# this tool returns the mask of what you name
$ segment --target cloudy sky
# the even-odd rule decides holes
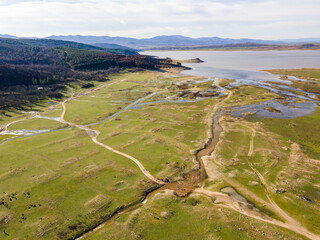
[[[0,34],[7,34],[31,37],[31,36],[42,37],[50,35],[72,35],[76,34],[87,35],[127,36],[140,38],[161,35],[184,35],[192,37],[211,36],[238,38],[278,39],[320,37],[320,0],[0,0]]]

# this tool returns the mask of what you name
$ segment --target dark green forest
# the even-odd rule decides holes
[[[90,45],[66,41],[43,39],[8,39],[0,38],[0,108],[3,109],[14,107],[19,108],[39,100],[47,98],[59,98],[63,97],[63,90],[69,83],[76,82],[105,81],[109,74],[121,71],[127,69],[149,69],[154,70],[165,67],[175,67],[175,65],[164,60],[142,55],[130,50],[124,49],[108,49]],[[129,50],[130,55],[126,54]]]

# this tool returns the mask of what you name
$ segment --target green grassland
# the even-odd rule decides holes
[[[130,109],[123,112],[113,118],[102,124],[95,126],[101,133],[99,140],[108,145],[114,148],[127,153],[139,159],[143,164],[151,173],[160,178],[178,178],[183,174],[198,166],[194,161],[194,153],[197,149],[202,147],[206,138],[207,125],[202,119],[206,117],[209,111],[203,110],[209,105],[214,105],[215,100],[211,99],[205,100],[193,103],[165,104],[159,103],[157,104],[145,105],[140,109]],[[152,92],[160,92],[167,91],[173,94],[180,90],[179,83],[190,80],[190,77],[172,78],[166,78],[159,81],[158,74],[153,72],[145,72],[122,76],[120,79],[126,79],[126,80],[98,90],[93,93],[94,98],[90,95],[82,96],[75,101],[67,104],[66,118],[68,121],[86,124],[92,122],[100,121],[113,114],[121,110],[135,101],[146,96]],[[211,87],[212,83],[203,83],[196,86],[198,89],[206,90]],[[163,96],[160,94],[142,102],[158,101]],[[88,99],[95,99],[90,101]]]
[[[150,199],[148,203],[133,212],[122,215],[113,223],[94,233],[86,239],[90,240],[103,239],[144,239],[148,240],[157,239],[162,240],[173,239],[177,240],[192,239],[196,240],[211,239],[281,239],[305,239],[287,231],[258,221],[226,209],[214,206],[211,200],[200,195],[194,194],[187,199],[183,199],[176,197],[168,192],[164,192],[157,195]]]
[[[8,123],[13,121],[29,117],[31,116],[31,112],[38,112],[42,113],[43,116],[54,117],[58,117],[61,115],[61,111],[59,111],[59,109],[61,105],[56,105],[60,103],[55,99],[45,99],[47,100],[42,100],[34,103],[22,106],[21,107],[20,109],[14,108],[3,110],[0,111],[0,126]],[[69,90],[64,91],[65,96],[67,97],[70,93],[71,92],[71,88],[67,89]],[[76,87],[80,84],[75,84]]]
[[[5,141],[13,137],[12,135],[0,135],[0,143]]]
[[[132,161],[94,144],[86,132],[76,128],[72,128],[34,136],[24,137],[0,145],[0,196],[2,203],[0,207],[0,239],[73,239],[110,218],[115,212],[142,201],[148,191],[155,187]],[[115,149],[137,158],[150,173],[156,177],[173,181],[181,179],[184,174],[200,166],[195,160],[195,152],[204,146],[209,135],[213,107],[225,97],[182,103],[152,103],[185,90],[205,91],[211,88],[212,82],[190,85],[190,81],[195,78],[188,76],[177,77],[169,73],[145,71],[114,75],[109,82],[96,84],[99,89],[82,89],[76,86],[68,91],[69,96],[73,93],[76,97],[67,102],[65,119],[73,123],[86,124],[100,122],[115,113],[119,113],[116,117],[90,127],[100,131],[99,141]],[[267,207],[268,198],[264,188],[269,189],[272,198],[284,209],[314,232],[320,232],[315,220],[319,217],[319,197],[317,193],[319,169],[313,165],[315,160],[309,161],[306,156],[319,159],[319,138],[313,134],[320,131],[318,124],[320,109],[315,114],[295,119],[239,119],[223,114],[219,122],[223,130],[214,153],[205,160],[208,177],[204,185],[206,189],[217,191],[226,186],[231,186],[269,216],[282,220],[277,213]],[[123,214],[85,239],[236,239],[280,239],[304,239],[291,232],[242,215],[214,204],[211,199],[195,194],[180,199],[167,190],[154,195],[140,208]],[[222,107],[255,103],[280,97],[265,89],[249,86],[233,88],[233,95]],[[45,119],[32,118],[12,125],[9,130],[30,129],[35,130],[64,128],[65,124]],[[40,115],[51,117],[60,117],[63,105],[46,103],[40,109]],[[128,105],[151,94],[158,93],[142,102],[149,103],[138,108],[123,110]],[[31,115],[15,113],[11,117],[4,116],[0,125]],[[256,132],[253,155],[248,157],[253,128]],[[267,186],[263,186],[252,167],[266,178]],[[288,192],[281,194],[275,193],[277,188],[285,188]],[[311,198],[315,203],[304,201],[301,196]],[[298,151],[293,142],[300,144],[303,150]],[[10,136],[0,136],[1,142]],[[305,123],[311,128],[304,131]],[[226,81],[222,84],[226,86],[232,81]]]
[[[320,80],[320,69],[318,68],[303,68],[301,69],[284,69],[266,70],[266,71],[271,73],[276,74],[286,75],[293,76],[304,79],[309,80]]]
[[[318,204],[320,200],[318,188],[320,183],[318,177],[320,173],[319,166],[319,160],[309,160],[309,158],[319,159],[319,149],[320,143],[319,136],[315,133],[319,132],[320,113],[319,108],[316,113],[307,116],[291,119],[260,118],[250,117],[246,120],[233,118],[227,115],[222,118],[220,123],[223,129],[219,142],[216,147],[214,155],[206,160],[208,178],[206,181],[206,188],[217,191],[226,186],[232,186],[242,195],[255,204],[257,208],[274,218],[282,219],[277,214],[266,206],[264,202],[268,202],[265,189],[258,177],[248,164],[249,160],[255,169],[262,175],[267,183],[267,187],[272,197],[280,207],[286,211],[292,216],[303,224],[311,231],[319,234],[320,230],[317,224],[320,210]],[[247,156],[249,149],[252,129],[256,129],[256,133],[253,144],[254,148],[253,154],[249,159]],[[239,102],[236,100],[243,97],[243,93],[236,89],[234,92],[233,98],[229,101]],[[251,94],[254,94],[252,87],[248,91],[252,93],[244,99],[244,105],[252,101]],[[286,193],[276,193],[276,189],[285,189]],[[302,149],[298,151],[293,143],[298,143]],[[312,200],[313,204],[301,198],[306,197]],[[261,99],[265,100],[266,95],[260,95]]]
[[[85,132],[77,129],[70,129],[60,131],[20,138],[0,146],[0,184],[2,203],[0,207],[0,228],[6,231],[1,233],[1,238],[12,239],[67,239],[72,238],[106,220],[115,212],[123,207],[142,200],[146,192],[156,186],[148,181],[134,163],[123,157],[115,154],[94,144]],[[204,110],[208,104],[214,104],[215,100],[209,99],[202,102],[181,104],[160,104],[156,106],[145,106],[141,109],[129,109],[106,123],[95,126],[101,133],[100,140],[139,159],[149,171],[159,177],[181,178],[181,175],[198,166],[194,159],[194,151],[200,147],[206,139],[207,123],[202,120],[208,115]],[[92,92],[75,88],[76,93],[86,92],[89,93],[67,103],[66,120],[84,124],[98,121],[152,92],[168,89],[178,90],[176,82],[191,79],[191,77],[158,79],[160,73],[150,72],[117,75],[110,81],[115,83]],[[32,118],[11,125],[9,130],[30,129],[34,130],[63,128],[65,124],[45,119]],[[62,111],[61,105],[43,104],[40,115],[51,117],[59,117]],[[18,113],[16,117],[6,119],[3,123],[22,118]],[[2,141],[10,136],[1,136]],[[194,129],[198,129],[197,134],[193,134]]]
[[[244,120],[240,121],[231,117],[224,116],[221,122],[223,131],[211,162],[208,166],[208,178],[205,185],[208,189],[218,191],[225,186],[232,186],[264,213],[276,219],[283,219],[265,205],[268,201],[265,190],[258,177],[248,164],[248,160],[253,164],[254,168],[262,174],[267,182],[271,197],[290,214],[307,226],[311,231],[318,232],[319,228],[315,225],[318,216],[310,211],[319,211],[314,204],[310,209],[310,204],[295,196],[293,201],[301,207],[296,209],[285,202],[288,196],[293,196],[297,193],[277,194],[275,188],[281,188],[281,184],[275,176],[281,175],[290,161],[291,144],[269,131],[260,123],[252,124]],[[172,200],[160,198],[162,202],[155,200],[132,213],[126,214],[92,235],[87,239],[125,239],[129,238],[138,239],[191,239],[211,239],[234,239],[235,233],[241,239],[268,239],[267,236],[257,236],[257,231],[253,230],[252,224],[255,220],[250,219],[251,227],[243,226],[244,222],[239,220],[244,217],[231,211],[225,214],[224,210],[208,207],[208,201],[204,204],[207,208],[200,204],[199,211],[193,212],[194,207],[186,203],[195,201],[197,206],[198,201],[193,199],[193,195],[185,200],[181,199]],[[246,86],[234,90],[234,94],[226,106],[233,102],[244,104],[269,100],[278,96],[264,89]],[[141,122],[137,122],[130,114],[123,113],[124,117],[119,117],[124,123],[120,128],[125,128],[132,124],[132,130],[127,132],[125,137],[130,139],[129,146],[141,140],[149,140],[136,126],[143,126],[142,129],[149,130]],[[275,233],[275,227],[259,222],[260,226],[267,227],[268,237],[275,239],[282,238],[272,234],[290,234],[282,229]],[[257,131],[254,141],[254,151],[252,157],[248,159],[249,144],[253,127]],[[144,120],[148,117],[156,124],[159,116],[152,111],[153,115],[145,115],[141,118],[138,113],[136,117]],[[108,136],[119,136],[118,147],[124,140],[124,136],[119,137],[126,130],[119,130]],[[137,110],[144,113],[154,109],[160,110],[161,106],[156,105]],[[308,176],[302,174],[305,183],[301,187],[309,187],[317,182],[306,182]],[[214,215],[214,223],[207,218],[209,211],[216,211]],[[238,216],[238,219],[230,224],[231,216]],[[222,211],[228,220],[219,218]],[[105,123],[100,129],[102,129],[114,121]],[[154,155],[149,154],[150,162],[154,160]],[[102,140],[111,145],[117,143],[107,142],[102,136]],[[306,194],[314,200],[318,199],[312,195]],[[246,229],[246,234],[242,233],[239,229]],[[295,239],[296,235],[291,235],[288,239]],[[169,111],[167,116],[174,120]],[[297,214],[306,211],[302,217]],[[164,132],[158,128],[154,132]],[[145,143],[140,150],[146,149]],[[148,159],[141,155],[141,160]],[[139,124],[128,123],[129,120]],[[166,109],[170,109],[168,105],[164,105]],[[154,134],[152,139],[158,136]],[[212,229],[218,230],[212,233]],[[302,169],[299,173],[303,173]]]
[[[44,110],[46,111],[41,112],[41,116],[50,117],[60,117],[62,113],[62,108],[61,104],[56,104],[58,105],[51,106],[48,108]]]
[[[275,199],[282,208],[289,212],[299,220],[304,223],[312,230],[320,234],[319,226],[317,226],[317,221],[320,217],[320,210],[318,204],[320,200],[319,191],[319,173],[320,143],[319,136],[314,133],[319,133],[320,110],[318,109],[315,114],[292,119],[274,119],[268,118],[263,120],[265,127],[270,131],[276,133],[281,141],[288,144],[297,143],[301,146],[295,150],[291,144],[291,159],[286,161],[276,168],[270,176],[270,180],[280,188],[286,189],[287,193],[280,195],[275,195]],[[306,197],[312,200],[313,203],[303,200],[302,197]],[[309,160],[311,157],[318,160]]]
[[[293,82],[291,86],[298,89],[311,93],[315,93],[320,94],[320,82],[316,82],[300,81],[291,81]]]
[[[270,130],[284,137],[284,139],[293,141],[301,145],[308,156],[318,159],[320,158],[320,139],[318,135],[314,133],[320,133],[320,109],[318,108],[315,114],[305,116],[292,119],[281,119],[267,118],[262,120],[266,127]]]
[[[262,88],[254,87],[255,86],[242,85],[242,86],[234,88],[233,90],[234,94],[233,95],[226,103],[230,106],[236,106],[252,104],[260,102],[267,101],[271,99],[279,97],[280,96],[274,93],[273,93],[266,89]]]
[[[263,128],[258,129],[260,133],[256,135],[254,143],[255,150],[253,155],[249,160],[253,165],[264,177],[272,197],[282,209],[286,210],[290,215],[304,224],[311,231],[318,233],[320,232],[319,226],[317,226],[317,220],[320,216],[319,214],[320,210],[317,204],[320,198],[318,192],[319,181],[317,177],[320,173],[317,163],[309,162],[307,157],[302,153],[299,157],[297,162],[292,162],[290,155],[292,150],[287,138],[283,138],[276,135]],[[210,171],[206,186],[213,190],[217,191],[225,186],[232,186],[236,188],[238,192],[252,202],[262,211],[275,218],[278,218],[277,214],[269,209],[264,207],[264,201],[268,202],[264,188],[257,176],[248,165],[246,155],[249,150],[250,129],[246,130],[235,124],[225,123],[223,125],[227,132],[221,136],[221,140],[215,151],[215,158],[210,159],[216,167],[216,171],[220,174],[211,178]],[[302,199],[302,195],[310,199],[315,203],[310,203]],[[285,189],[287,193],[276,193],[276,189]]]
[[[307,80],[312,80],[310,81],[303,81],[291,80],[292,84],[287,85],[289,84],[279,83],[281,84],[293,87],[307,92],[319,94],[320,92],[320,69],[316,68],[304,68],[300,69],[286,69],[268,70],[266,71],[275,74],[280,74],[282,79],[288,79],[288,76],[292,76]]]
[[[87,136],[85,132],[78,130],[64,130],[62,131],[18,139],[0,146],[1,153],[0,160],[1,168],[0,179],[1,197],[8,203],[8,207],[0,205],[1,228],[6,230],[9,235],[8,239],[16,238],[25,239],[47,239],[70,238],[106,219],[119,207],[141,200],[145,192],[151,186],[136,166],[126,159],[109,151],[96,147]],[[17,200],[8,196],[13,193],[17,193]],[[23,194],[30,193],[30,198]],[[27,219],[21,219],[24,215]],[[5,237],[2,232],[1,238]]]
[[[221,87],[225,87],[234,82],[236,81],[232,79],[222,79],[219,84]]]
[[[25,118],[27,118],[31,116],[31,115],[28,110],[33,111],[31,108],[29,109],[26,110],[28,111],[23,111],[15,109],[11,109],[6,111],[2,111],[0,114],[0,127],[1,125],[5,125],[10,122],[11,122]]]
[[[52,130],[67,127],[67,125],[59,122],[47,119],[35,118],[31,118],[33,119],[28,119],[24,121],[16,123],[12,125],[7,129],[10,130],[17,130],[21,129],[36,130],[41,130],[50,129]]]
[[[65,120],[79,124],[87,124],[101,121],[122,109],[123,108],[138,99],[146,96],[148,92],[152,91],[152,84],[146,86],[144,85],[140,85],[139,82],[142,83],[151,81],[155,76],[155,74],[151,72],[147,72],[143,74],[137,73],[125,74],[120,77],[118,76],[113,79],[116,83],[105,88],[97,90],[92,94],[85,95],[77,98],[76,101],[72,101],[68,104],[68,108],[65,116]],[[122,82],[121,80],[126,80]]]
[[[65,96],[60,99],[53,98],[49,98],[35,102],[30,103],[23,105],[19,108],[11,108],[0,111],[0,126],[16,120],[30,117],[32,112],[39,112],[42,116],[53,117],[60,117],[62,112],[62,108],[60,102],[64,99],[70,96],[74,93],[75,94],[83,92],[85,91],[80,87],[87,82],[81,81],[74,82],[68,83],[68,86],[60,92]],[[90,82],[96,86],[102,85],[103,83],[95,81]],[[120,74],[116,74],[114,78],[116,79]]]
[[[245,122],[242,123],[236,122],[232,119],[225,119],[221,124],[224,130],[220,137],[220,140],[216,147],[214,157],[208,159],[209,164],[213,165],[214,172],[208,171],[209,178],[206,184],[210,189],[217,191],[226,186],[233,186],[241,194],[256,205],[260,210],[265,211],[264,205],[264,201],[268,201],[264,188],[255,172],[250,167],[248,161],[252,162],[255,168],[263,175],[274,166],[278,159],[286,157],[286,153],[272,135],[267,137],[265,134],[256,134],[255,138],[254,147],[256,150],[250,159],[248,159],[250,140],[252,132],[251,128],[247,127]],[[274,213],[267,211],[265,212],[273,217],[277,217]]]
[[[138,158],[151,173],[160,178],[168,178],[180,176],[183,173],[188,171],[198,165],[194,161],[194,152],[203,146],[207,131],[206,124],[202,119],[207,116],[206,105],[213,104],[215,100],[209,100],[201,101],[194,103],[172,104],[155,104],[151,106],[145,105],[140,109],[136,109],[124,112],[117,116],[117,120],[110,120],[98,127],[101,132],[99,139],[104,143]]]

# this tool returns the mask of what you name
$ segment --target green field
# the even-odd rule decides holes
[[[318,159],[320,158],[320,141],[319,136],[314,133],[320,132],[320,109],[318,108],[315,114],[305,116],[297,118],[291,119],[277,119],[267,118],[263,120],[263,122],[267,128],[276,133],[282,136],[285,140],[289,141],[289,140],[297,143],[301,145],[308,156]]]
[[[2,116],[0,126],[19,119],[24,120],[13,124],[7,130],[53,130],[52,132],[31,136],[23,136],[0,145],[0,199],[0,239],[73,239],[86,233],[105,222],[105,226],[83,239],[228,239],[288,239],[305,239],[289,224],[287,229],[259,220],[258,216],[287,223],[287,219],[275,205],[281,207],[291,218],[296,220],[311,233],[320,234],[317,220],[320,216],[318,187],[320,145],[318,136],[320,109],[311,115],[292,119],[257,118],[253,116],[246,118],[230,117],[230,107],[257,103],[281,97],[265,89],[251,86],[240,86],[227,91],[228,97],[197,99],[190,93],[211,90],[213,82],[192,83],[200,77],[184,76],[176,77],[174,73],[146,71],[113,75],[108,82],[96,83],[94,88],[82,89],[77,86],[68,90],[69,99],[65,102],[66,110],[64,118],[70,125],[49,119],[29,118],[33,114],[17,111]],[[186,197],[177,197],[175,193],[187,183],[188,174],[198,171],[200,163],[196,160],[196,152],[205,146],[211,136],[212,116],[219,107],[224,109],[219,121],[222,130],[213,153],[202,158],[208,178],[202,182],[198,181],[192,187],[216,193],[228,185],[252,205],[241,205],[234,196],[225,194],[224,200],[216,202],[217,198],[204,193],[192,193]],[[167,189],[146,195],[160,186],[150,180],[131,159],[102,147],[104,145],[135,158],[154,177],[168,181]],[[63,104],[59,103],[42,102],[37,109],[39,115],[54,118],[61,117]],[[92,132],[84,125],[93,124],[88,127],[98,131],[97,140],[103,145],[94,144]],[[241,211],[233,208],[231,201],[235,201],[243,207]],[[0,135],[0,143],[15,136],[11,135]],[[220,82],[220,86],[227,86],[234,81],[225,79]],[[278,193],[276,189],[286,189],[285,193]],[[141,203],[147,195],[147,202]],[[303,198],[311,199],[312,203]]]
[[[293,76],[304,79],[311,80],[320,80],[320,69],[318,68],[304,68],[300,69],[285,69],[267,70],[267,71],[274,74],[286,75]]]
[[[0,215],[2,220],[1,228],[5,228],[7,233],[14,237],[33,239],[53,239],[58,237],[69,238],[105,219],[114,211],[121,206],[129,204],[140,200],[145,192],[150,186],[134,164],[124,158],[103,149],[97,148],[87,136],[85,132],[78,130],[63,130],[63,131],[24,138],[1,145],[1,171],[0,175],[1,183],[1,198],[8,203],[8,207],[0,206]],[[16,193],[17,200],[8,196]],[[28,219],[23,220],[22,215]],[[30,198],[26,194],[30,192]]]
[[[76,129],[60,131],[22,138],[0,145],[1,159],[0,185],[2,192],[3,203],[0,207],[0,227],[13,238],[41,239],[70,238],[88,230],[111,216],[118,209],[142,200],[146,191],[156,186],[146,179],[134,163],[127,159],[95,145],[84,131]],[[185,173],[198,166],[194,159],[194,151],[199,148],[206,136],[206,124],[201,119],[207,115],[203,110],[208,103],[214,103],[214,100],[209,100],[193,104],[160,104],[156,106],[146,106],[141,109],[126,110],[115,118],[94,127],[102,131],[99,139],[117,149],[132,155],[139,159],[150,172],[160,178],[178,179]],[[113,77],[111,85],[78,97],[75,101],[68,102],[65,119],[71,122],[86,124],[102,120],[113,113],[121,110],[134,101],[151,93],[167,88],[173,90],[177,87],[175,81],[191,79],[188,77],[177,79],[167,78],[159,81],[157,73],[145,72],[136,74],[126,74]],[[9,130],[29,129],[34,130],[64,128],[65,124],[46,119],[32,118],[11,125]],[[62,111],[61,105],[56,105],[52,108],[44,104],[39,115],[58,118]],[[25,114],[10,118],[0,124],[9,122],[31,114]],[[0,140],[8,139],[10,135],[3,135]],[[192,130],[197,128],[198,135],[193,135]],[[6,236],[3,232],[2,237]]]
[[[175,239],[179,240],[188,239],[194,239],[196,240],[209,239],[305,239],[282,229],[269,225],[264,224],[260,222],[226,209],[214,206],[211,200],[200,195],[195,194],[186,199],[181,199],[176,197],[171,193],[165,192],[155,197],[146,204],[137,210],[129,214],[122,215],[111,225],[107,225],[101,230],[86,238],[91,240],[102,239],[160,239],[158,240]]]

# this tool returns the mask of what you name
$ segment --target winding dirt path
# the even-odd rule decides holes
[[[233,198],[225,194],[219,192],[215,192],[208,190],[198,188],[193,192],[205,195],[211,198],[215,199],[214,203],[222,207],[227,208],[240,213],[247,216],[267,223],[284,228],[306,237],[312,240],[319,240],[320,236],[312,233],[295,221],[294,222],[290,221],[283,222],[279,220],[271,218],[261,213],[254,210],[239,202]]]
[[[256,169],[250,160],[254,150],[254,139],[256,134],[256,130],[252,127],[246,125],[242,125],[248,128],[252,131],[250,139],[250,145],[247,160],[248,165],[255,173],[259,179],[265,190],[265,193],[269,201],[267,204],[271,209],[285,220],[285,222],[280,221],[263,215],[252,210],[241,207],[233,200],[228,199],[228,197],[224,197],[223,200],[226,204],[226,207],[231,208],[238,212],[250,217],[285,228],[304,236],[305,236],[313,240],[319,240],[320,236],[314,234],[309,231],[299,222],[293,218],[286,212],[275,203],[271,196],[267,183],[264,178],[262,174]],[[213,196],[217,197],[218,196],[215,192],[201,191],[195,191],[201,193],[202,193],[208,196],[213,197]]]
[[[86,131],[94,143],[104,148],[117,154],[127,158],[134,162],[140,169],[144,175],[152,181],[156,183],[161,185],[165,185],[166,183],[162,180],[159,179],[155,177],[147,170],[145,168],[141,162],[132,156],[114,149],[111,147],[98,141],[97,138],[100,134],[99,130],[95,130],[83,125],[76,124],[69,122],[64,119],[66,112],[66,103],[71,100],[75,99],[74,95],[68,99],[62,102],[63,111],[62,112],[61,117],[60,117],[62,122],[69,125],[70,126],[78,128]],[[103,85],[104,88],[107,85]],[[121,82],[125,80],[124,78]],[[94,89],[97,90],[97,89],[98,88]],[[107,84],[110,85],[112,84]]]
[[[25,117],[25,118],[13,121],[5,125],[4,126],[4,127],[0,129],[0,132],[5,131],[7,131],[10,126],[16,123],[24,121],[28,119],[33,118],[33,116],[29,116],[31,117]]]
[[[289,222],[293,223],[297,225],[301,225],[301,224],[290,216],[282,209],[276,204],[272,198],[266,181],[264,177],[254,166],[250,160],[251,157],[253,153],[253,150],[254,138],[256,134],[256,130],[254,128],[247,126],[246,127],[250,129],[251,129],[252,132],[250,140],[250,148],[248,154],[247,162],[252,171],[256,174],[259,179],[265,190],[265,193],[274,211],[282,217],[288,222]]]
[[[253,154],[254,150],[254,139],[256,135],[256,130],[250,126],[244,125],[246,127],[250,128],[252,132],[250,138],[250,144],[249,151],[247,156],[247,160],[248,164],[258,177],[260,181],[264,187],[266,195],[270,203],[266,203],[270,208],[285,220],[285,222],[272,218],[252,209],[251,208],[240,203],[235,199],[228,195],[223,193],[206,190],[203,186],[194,190],[195,193],[199,193],[215,199],[215,203],[238,212],[242,214],[277,226],[282,227],[307,237],[313,240],[319,240],[320,236],[314,234],[309,231],[299,222],[294,219],[290,216],[274,202],[269,191],[267,184],[262,174],[255,168],[250,159]],[[227,101],[232,97],[233,92],[229,90],[225,89],[228,93],[228,96],[216,105],[213,109],[213,114]],[[220,88],[220,79],[215,85]]]

